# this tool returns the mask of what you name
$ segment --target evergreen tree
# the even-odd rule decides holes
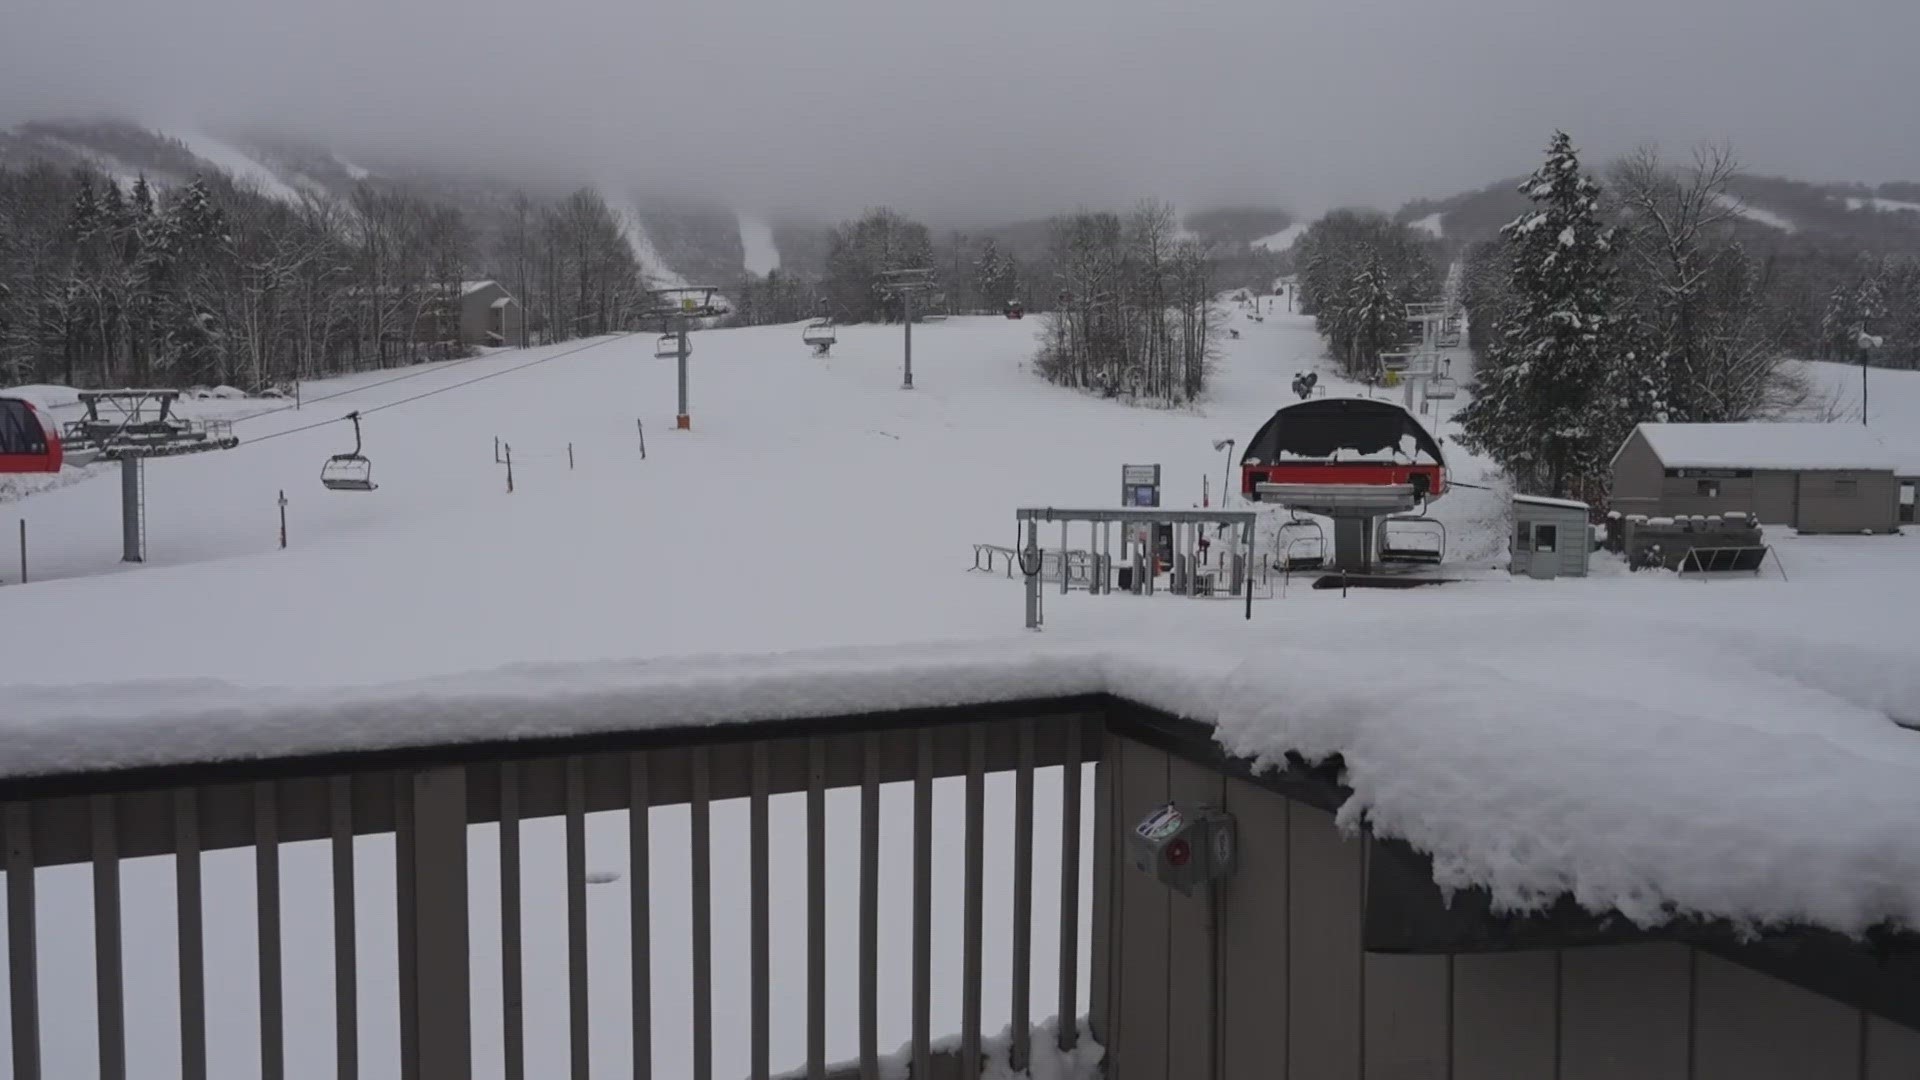
[[[1474,402],[1460,414],[1466,446],[1493,456],[1523,489],[1543,490],[1557,496],[1575,491],[1592,499],[1604,495],[1609,459],[1634,423],[1654,416],[1651,384],[1640,371],[1632,319],[1622,314],[1612,229],[1599,218],[1599,186],[1582,171],[1570,137],[1557,131],[1542,166],[1521,188],[1535,206],[1502,230],[1510,258],[1508,276],[1511,301],[1496,338],[1479,358]]]

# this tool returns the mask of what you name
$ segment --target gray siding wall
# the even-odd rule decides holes
[[[1636,429],[1629,437],[1614,461],[1612,473],[1612,507],[1624,514],[1640,513],[1655,516],[1662,493],[1663,467],[1644,436]]]
[[[1828,1077],[1900,1080],[1920,1079],[1920,1034],[1680,944],[1663,943],[1456,957],[1364,954],[1361,944],[1366,838],[1341,835],[1332,815],[1124,738],[1109,736],[1096,787],[1098,864],[1096,894],[1116,899],[1095,930],[1093,1006],[1114,1009],[1105,1036],[1110,1080],[1177,1080],[1205,1076],[1217,1051],[1229,1080],[1803,1080]],[[1238,819],[1243,866],[1221,896],[1218,997],[1223,1021],[1216,1052],[1211,1025],[1205,899],[1175,894],[1131,867],[1123,841],[1132,823],[1168,797],[1222,800]]]
[[[1798,475],[1790,472],[1759,472],[1755,475],[1751,507],[1744,507],[1763,525],[1793,525],[1796,519]]]
[[[1829,532],[1890,531],[1898,526],[1899,485],[1890,472],[1802,472],[1798,478],[1798,529],[1809,532]],[[1849,482],[1853,485],[1853,493],[1843,493],[1839,486]]]

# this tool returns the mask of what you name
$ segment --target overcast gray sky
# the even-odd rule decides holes
[[[1530,169],[1553,127],[1563,126],[1597,159],[1651,139],[1677,151],[1703,139],[1730,141],[1751,170],[1813,180],[1920,180],[1919,0],[1070,0],[972,0],[936,5],[907,0],[171,0],[11,0],[0,15],[0,122],[109,108],[157,123],[268,129],[326,139],[361,152],[511,168],[536,164],[641,187],[714,193],[751,209],[843,211],[883,203],[942,218],[1011,216],[1160,195],[1188,207],[1224,201],[1279,201],[1302,211],[1452,192]]]

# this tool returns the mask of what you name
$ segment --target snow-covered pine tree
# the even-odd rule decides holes
[[[1565,132],[1556,132],[1544,163],[1521,188],[1535,207],[1502,229],[1510,259],[1508,277],[1511,302],[1496,339],[1478,360],[1474,401],[1460,415],[1466,446],[1493,456],[1523,489],[1563,495],[1573,491],[1592,499],[1604,495],[1608,461],[1634,423],[1652,417],[1651,382],[1641,377],[1634,325],[1621,306],[1612,231],[1599,217],[1599,187],[1581,169],[1576,150]]]
[[[1380,354],[1399,344],[1406,336],[1406,304],[1394,288],[1387,268],[1377,251],[1369,250],[1348,291],[1345,306],[1346,330],[1352,351],[1347,360],[1350,375],[1369,375],[1378,366]]]

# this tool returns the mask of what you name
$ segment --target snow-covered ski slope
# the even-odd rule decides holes
[[[1188,411],[1138,409],[1047,386],[1025,368],[1039,322],[965,317],[915,328],[915,391],[901,391],[899,327],[845,327],[830,359],[811,359],[795,326],[695,333],[691,367],[692,433],[674,433],[675,362],[651,356],[652,335],[496,355],[238,424],[242,445],[230,452],[154,462],[148,468],[151,565],[131,572],[121,562],[114,480],[86,482],[6,506],[30,523],[33,586],[7,595],[11,609],[87,635],[90,648],[21,641],[9,656],[38,681],[76,684],[193,675],[272,685],[327,686],[469,672],[508,663],[767,650],[961,637],[1018,628],[1020,604],[1004,583],[965,573],[973,542],[1011,543],[1016,505],[1114,505],[1122,462],[1162,462],[1170,505],[1200,504],[1203,480],[1217,503],[1228,463],[1211,441],[1248,438],[1289,396],[1286,383],[1321,350],[1308,322],[1279,315],[1240,324],[1206,406]],[[363,495],[323,491],[316,477],[322,461],[353,442],[344,422],[280,438],[274,434],[524,364],[546,354],[553,361],[366,416],[363,432],[379,491]],[[1072,600],[1053,605],[1055,625],[1096,627],[1114,613]],[[1441,512],[1499,514],[1480,493],[1464,491],[1438,504]],[[307,398],[392,378],[384,373],[307,387]],[[278,491],[287,491],[290,549],[276,550]],[[493,456],[496,436],[514,450],[515,493]],[[263,402],[199,403],[191,407],[244,416]],[[194,634],[176,633],[181,604],[195,608]],[[644,424],[649,459],[640,460],[636,422]],[[1226,605],[1198,605],[1227,624]]]
[[[4,770],[269,751],[295,738],[351,746],[674,720],[702,692],[741,714],[789,715],[928,696],[960,701],[1101,685],[1215,723],[1236,751],[1343,753],[1356,790],[1349,811],[1441,855],[1442,872],[1522,906],[1558,889],[1651,920],[1672,909],[1856,927],[1884,915],[1920,918],[1919,737],[1892,722],[1920,722],[1911,613],[1920,609],[1920,543],[1914,538],[1774,538],[1791,576],[1696,583],[1620,572],[1602,555],[1587,581],[1517,582],[1498,572],[1506,530],[1501,492],[1459,488],[1435,507],[1450,528],[1457,584],[1410,593],[1311,592],[1298,583],[1243,622],[1236,603],[1050,595],[1045,636],[1023,634],[1018,583],[967,571],[973,542],[1011,543],[1016,505],[1114,505],[1121,463],[1162,463],[1170,506],[1192,504],[1230,472],[1214,439],[1248,439],[1322,350],[1308,320],[1275,311],[1256,324],[1238,310],[1208,401],[1191,410],[1137,409],[1046,386],[1024,368],[1040,322],[958,318],[915,329],[915,392],[899,390],[899,327],[847,327],[831,359],[812,360],[794,327],[698,332],[692,362],[692,433],[673,433],[674,364],[651,357],[651,336],[496,356],[358,392],[239,425],[240,449],[149,465],[152,566],[123,571],[112,480],[82,482],[8,505],[30,521],[36,584],[6,589]],[[380,491],[358,496],[320,490],[319,463],[351,442],[346,425],[268,437],[353,408],[367,410],[366,447]],[[1447,439],[1456,480],[1496,486],[1486,467]],[[1920,415],[1892,416],[1900,396],[1875,391],[1875,424],[1920,431]],[[383,404],[492,371],[499,377],[377,412]],[[276,551],[276,495],[288,491],[291,548]],[[509,496],[494,438],[512,445],[516,490]],[[649,459],[640,461],[635,419],[645,422]]]

